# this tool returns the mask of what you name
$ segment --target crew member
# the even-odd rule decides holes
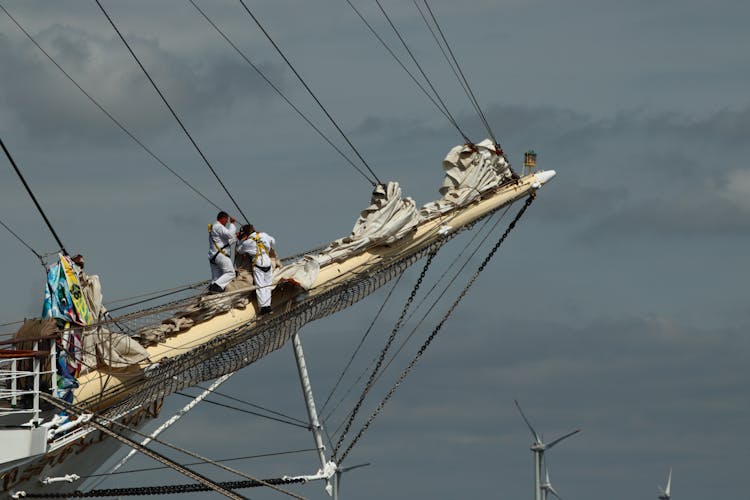
[[[210,293],[218,293],[223,292],[225,288],[232,280],[235,276],[235,271],[231,256],[231,244],[236,241],[236,235],[235,218],[229,216],[225,211],[220,211],[217,216],[217,222],[213,224],[208,224],[209,240],[209,246],[208,255],[211,271],[212,281],[208,289]],[[227,228],[228,221],[230,223]]]
[[[254,283],[256,286],[256,294],[260,310],[260,314],[266,314],[271,312],[271,289],[273,278],[273,268],[271,256],[276,243],[275,238],[264,232],[257,232],[251,223],[243,226],[239,234],[241,241],[237,249],[238,253],[246,254],[251,258]]]

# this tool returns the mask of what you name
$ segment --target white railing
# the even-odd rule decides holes
[[[53,338],[49,343],[50,347],[48,351],[39,351],[39,345],[40,339],[26,339],[22,340],[6,341],[2,344],[11,344],[11,349],[0,349],[0,417],[24,414],[32,414],[30,423],[39,424],[41,381],[42,377],[49,376],[50,384],[48,390],[54,393],[57,386],[56,344]],[[17,350],[16,345],[22,342],[32,342],[33,350]],[[45,371],[41,370],[42,361],[45,357],[50,359],[50,369]],[[19,366],[28,365],[31,360],[31,369],[19,369]]]

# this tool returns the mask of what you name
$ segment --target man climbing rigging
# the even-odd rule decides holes
[[[235,277],[235,270],[232,260],[230,256],[231,252],[230,245],[236,241],[236,235],[235,218],[229,216],[225,211],[220,211],[217,216],[217,223],[208,225],[209,241],[209,246],[208,255],[211,271],[212,281],[208,289],[210,293],[219,293],[223,292],[225,288]],[[231,224],[227,227],[228,222]]]
[[[241,242],[237,248],[238,253],[248,255],[252,263],[252,271],[254,283],[257,287],[256,292],[260,314],[267,314],[271,312],[271,287],[273,279],[273,270],[272,255],[276,241],[273,237],[264,232],[257,232],[251,223],[242,227],[240,231],[239,236]]]

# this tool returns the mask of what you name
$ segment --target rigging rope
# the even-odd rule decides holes
[[[304,429],[310,429],[310,426],[301,424],[291,421],[266,415],[248,410],[207,399],[205,399],[204,402],[243,413],[264,418]],[[194,398],[190,395],[179,391],[174,394],[189,398]]]
[[[376,0],[376,3],[385,17],[389,24],[409,55],[436,97],[449,117],[449,120],[458,128],[457,122],[453,116],[449,111],[447,107],[429,78],[417,60],[412,51],[406,43],[406,42],[382,6],[379,0]],[[472,141],[459,129],[459,131],[466,143],[472,143]]]
[[[407,338],[403,340],[398,348],[381,370],[375,380],[376,383],[389,367],[405,346],[428,315],[443,296],[459,274],[473,257],[492,232],[497,225],[504,217],[507,213],[511,205],[509,205],[487,234],[454,276],[444,290],[425,314],[417,325],[412,329]],[[354,388],[377,361],[376,355],[369,364],[349,387],[345,393],[339,400],[336,406],[325,416],[324,421],[327,422]],[[479,229],[465,246],[460,253],[456,256],[448,267],[449,269],[454,266],[490,222],[491,218],[488,217]],[[443,272],[440,277],[420,301],[412,310],[406,318],[405,322],[409,321],[435,289],[443,280],[447,276],[447,272]],[[345,423],[342,421],[334,432],[334,436]],[[345,418],[349,417],[348,413]]]
[[[160,462],[179,472],[188,477],[205,485],[209,488],[227,497],[235,499],[242,499],[245,498],[217,484],[206,477],[183,466],[173,461],[161,454],[142,445],[111,429],[99,421],[102,420],[110,424],[117,423],[111,420],[106,419],[98,415],[93,415],[87,424],[102,432]],[[74,406],[63,402],[55,397],[42,392],[39,396],[57,408],[80,416],[83,412]],[[118,423],[116,424],[125,427],[124,425]]]
[[[409,321],[414,315],[420,309],[422,305],[437,287],[448,275],[447,270],[453,268],[459,260],[490,223],[493,218],[487,217],[482,225],[475,233],[460,252],[447,267],[446,271],[441,273],[440,277],[427,292],[425,295],[410,313],[406,320]],[[479,248],[487,239],[492,232],[503,219],[511,207],[512,202],[503,212],[484,237],[479,244],[470,255],[459,270],[463,270],[471,258],[475,255]],[[448,280],[450,284],[455,280],[457,273],[453,278]]]
[[[331,398],[337,389],[340,383],[350,367],[363,344],[383,310],[403,276],[403,273],[395,281],[376,314],[373,318],[371,322],[351,356],[328,395],[323,405],[321,406],[320,413],[324,411]],[[325,423],[326,418],[322,419]]]
[[[376,376],[388,351],[394,340],[396,335],[400,329],[405,316],[418,291],[425,276],[438,250],[433,250],[429,254],[425,264],[402,310],[401,314],[396,323],[379,357],[375,367],[371,373],[367,383],[355,406],[350,414],[348,421],[332,452],[332,461],[337,462],[336,458],[337,454],[354,420],[374,382]]]
[[[420,348],[414,358],[404,370],[399,378],[380,403],[343,453],[337,463],[341,465],[352,449],[374,420],[379,414],[398,388],[414,367],[460,302],[465,297],[469,290],[490,261],[509,234],[515,227],[517,223],[534,200],[536,194],[532,193],[526,200],[523,206],[519,211],[516,216],[477,269],[464,288],[444,315],[433,331]]]
[[[349,5],[363,22],[369,30],[390,54],[394,59],[423,93],[433,104],[444,117],[452,124],[467,143],[471,142],[458,125],[446,111],[440,105],[430,93],[424,87],[409,70],[391,48],[376,31],[372,26],[356,7],[352,4],[351,0],[346,0]]]
[[[261,321],[254,321],[215,332],[221,336],[192,349],[187,354],[175,349],[175,356],[152,367],[144,378],[131,380],[115,387],[105,388],[101,394],[81,402],[83,406],[94,407],[101,397],[114,397],[121,401],[107,408],[106,415],[111,417],[199,382],[212,379],[243,367],[282,347],[287,340],[304,325],[314,320],[331,315],[357,302],[397,277],[418,260],[433,252],[465,230],[494,213],[495,209],[451,233],[440,237],[433,242],[381,262],[358,273],[346,281],[321,287],[287,311]],[[118,318],[133,325],[147,317],[150,325],[162,320],[161,316],[191,303],[190,298],[167,305]]]
[[[162,92],[134,52],[124,37],[100,2],[100,0],[95,0],[96,3],[143,72],[155,90],[180,126],[200,156],[244,219],[247,224],[248,219],[215,170],[203,152],[200,148]]]
[[[317,448],[306,448],[308,449],[303,449],[280,452],[268,453],[214,460],[216,462],[220,463],[234,461],[262,458],[317,451]],[[96,474],[92,474],[87,476],[82,476],[81,479],[85,479],[115,475],[145,472],[170,468],[167,466],[159,466],[157,467],[153,467],[134,469]],[[208,462],[203,461],[200,461],[183,464],[185,466],[204,465]]]
[[[192,401],[186,405],[151,433],[149,437],[141,441],[141,445],[146,446],[157,436],[163,432],[185,415],[201,402],[211,391],[205,390],[202,394],[192,399]],[[109,469],[108,473],[96,481],[89,489],[94,489],[100,485],[110,474],[114,473],[129,461],[137,452],[135,449],[131,449],[128,454],[119,461],[119,462]],[[230,373],[220,377],[212,383],[212,388],[217,387],[222,384],[234,374]]]
[[[92,418],[86,423],[122,442],[188,476],[214,489],[213,482],[160,455],[156,452],[144,446],[109,428],[101,422],[121,428],[128,432],[144,437],[150,437],[146,434],[141,432],[137,429],[97,413],[90,413],[76,406],[62,401],[51,395],[40,393],[40,397],[59,409],[78,415],[89,413]],[[191,451],[166,442],[156,438],[150,438],[154,442],[201,460],[251,481],[257,481],[275,490],[296,498],[302,498],[297,495],[274,486],[265,482]],[[244,498],[228,491],[230,498]],[[217,488],[217,492],[223,493]]]
[[[128,136],[154,159],[175,176],[187,186],[211,205],[220,211],[220,207],[213,202],[170,167],[129,130],[95,99],[68,73],[56,61],[29,33],[7,10],[1,3],[0,7],[19,29],[63,74],[72,83],[101,111],[123,131]]]
[[[220,35],[240,56],[244,61],[252,67],[255,71],[284,101],[311,127],[346,161],[369,182],[371,181],[367,174],[363,171],[337,146],[275,85],[263,72],[260,68],[249,59],[237,46],[193,0],[188,0],[205,19]]]
[[[390,366],[419,328],[456,280],[502,220],[512,205],[509,205],[498,220],[494,223],[492,227],[460,267],[448,281],[447,285],[439,295],[433,302],[423,316],[412,329],[382,369],[381,374],[377,377],[376,382],[380,377]],[[412,317],[435,288],[448,273],[444,273],[422,300],[414,309],[407,319],[407,321]],[[463,254],[462,251],[449,267],[453,266]],[[480,233],[478,231],[469,243],[470,245]],[[491,219],[488,218],[484,225],[487,226]],[[467,244],[464,250],[468,248]]]
[[[107,309],[111,312],[124,309],[172,295],[191,290],[202,290],[208,285],[209,281],[206,280],[178,287],[150,292],[129,297],[106,302],[105,305],[108,305],[142,298],[144,299],[113,308]],[[318,247],[291,256],[283,257],[281,260],[283,264],[291,262],[309,254],[317,253],[324,249],[327,245]],[[164,307],[171,308],[171,304],[165,304]],[[154,296],[151,295],[158,294]]]
[[[249,9],[243,0],[239,0],[240,3],[266,37],[286,63],[310,95],[318,105],[357,156],[359,158],[378,184],[383,184],[375,173],[346,135],[307,84],[289,60],[257,18]],[[375,186],[376,182],[370,180],[371,184]]]
[[[208,281],[198,283],[166,291],[163,293],[158,295],[134,302],[131,302],[122,306],[120,306],[108,310],[110,313],[119,310],[131,307],[162,298],[179,293],[185,291],[198,289],[202,289]],[[126,299],[120,299],[123,300],[128,300]]]
[[[44,262],[44,257],[33,249],[30,245],[26,242],[7,225],[0,219],[0,224],[12,235],[29,250],[42,262]]]
[[[415,5],[436,42],[440,48],[443,54],[466,94],[495,145],[499,144],[480,106],[478,101],[461,68],[431,8],[427,2],[427,0],[423,0],[432,20],[440,35],[442,40],[443,44],[440,43],[418,4],[417,0],[413,0]],[[444,44],[450,55],[450,60],[443,48]]]
[[[297,418],[272,410],[256,404],[251,403],[229,395],[220,392],[214,389],[210,392],[219,396],[250,406],[287,419],[293,421],[295,421],[305,426],[305,428],[309,428],[309,423]],[[195,387],[206,390],[201,384],[196,384]]]
[[[17,165],[7,148],[1,137],[0,139],[0,145],[28,193],[44,220],[63,253],[64,255],[68,255],[67,251],[40,205]]]

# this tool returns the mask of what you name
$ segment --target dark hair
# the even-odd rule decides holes
[[[220,211],[217,216],[217,220],[224,217],[228,218],[229,217],[228,213],[224,211]]]
[[[252,224],[245,224],[247,225],[243,225],[239,232],[239,236],[241,239],[246,237],[250,235],[253,231],[254,233],[254,228]]]

